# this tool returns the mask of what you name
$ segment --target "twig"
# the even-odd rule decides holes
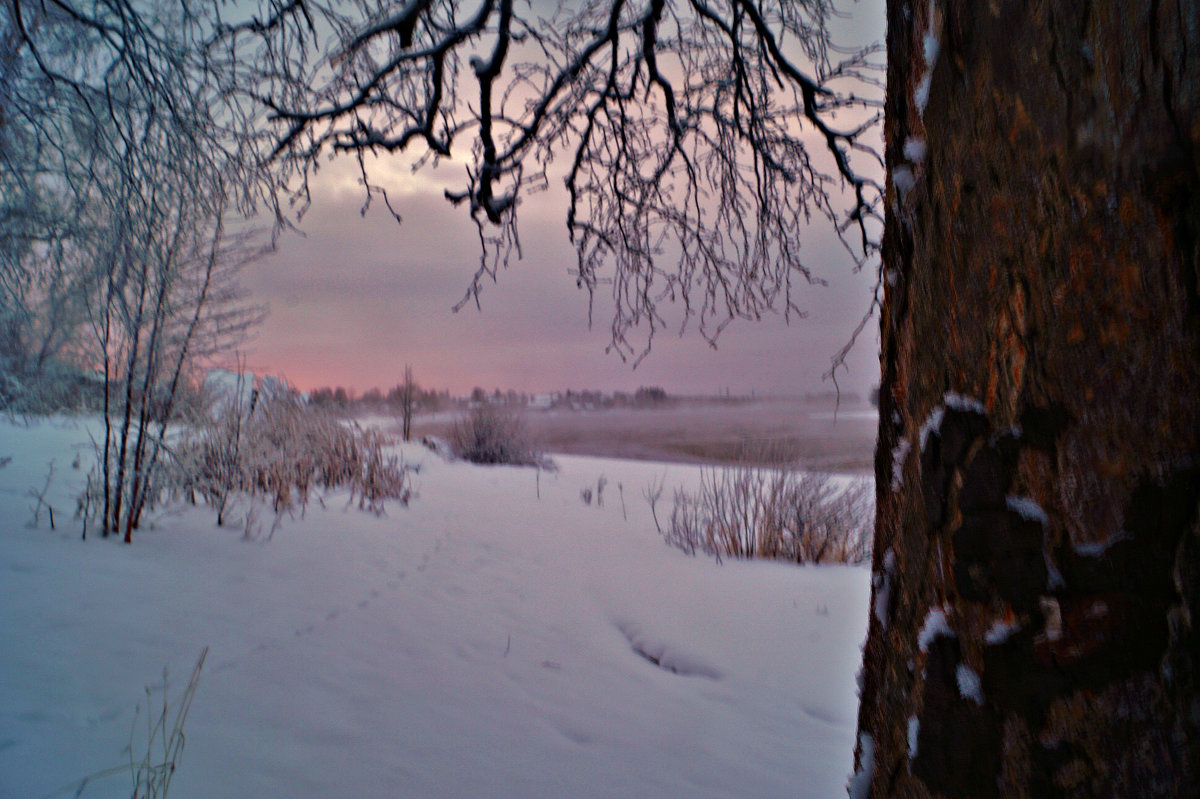
[[[37,527],[40,522],[40,513],[42,506],[47,507],[51,530],[55,530],[53,507],[45,500],[45,496],[49,489],[54,473],[54,464],[52,460],[49,465],[45,484],[40,492],[33,488],[30,488],[26,495],[36,500],[36,504],[32,510],[34,514],[33,522],[33,526]]]

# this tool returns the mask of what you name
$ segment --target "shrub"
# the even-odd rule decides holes
[[[385,453],[388,440],[379,432],[345,425],[326,410],[306,405],[293,391],[260,394],[246,411],[239,402],[225,403],[215,414],[185,431],[176,448],[176,492],[192,502],[197,496],[218,510],[218,524],[222,524],[231,502],[240,495],[268,500],[276,514],[306,507],[314,488],[348,487],[361,508],[380,515],[388,498],[407,504],[412,494],[408,472],[397,456]]]
[[[780,559],[800,563],[859,563],[869,556],[873,522],[869,481],[863,479],[841,487],[825,474],[802,472],[791,466],[770,467],[742,465],[701,470],[701,486],[695,494],[677,488],[665,528],[658,526],[667,543],[693,555],[698,550],[719,557]]]
[[[519,412],[504,406],[484,403],[472,409],[455,423],[450,432],[450,446],[457,457],[479,464],[541,465],[544,460],[526,430]]]
[[[102,406],[103,383],[87,373],[69,365],[55,361],[45,364],[40,370],[33,372],[24,371],[10,358],[0,357],[0,411],[12,414],[40,415],[63,411],[74,412],[99,410]]]

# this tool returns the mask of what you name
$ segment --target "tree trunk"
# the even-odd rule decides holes
[[[875,796],[1200,796],[1200,293],[1200,5],[1191,0],[1042,0],[889,0],[886,150],[889,180],[884,256],[886,287],[881,325],[883,380],[876,472],[879,504],[872,611],[864,665],[856,788]]]
[[[416,388],[411,367],[406,365],[404,371],[404,381],[402,393],[402,421],[403,438],[405,442],[411,441],[411,435],[412,419],[415,401],[415,394]]]

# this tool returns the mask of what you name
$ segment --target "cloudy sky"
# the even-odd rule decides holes
[[[630,390],[641,385],[661,385],[671,393],[688,394],[720,392],[801,393],[833,389],[822,376],[869,306],[873,275],[852,273],[852,262],[830,233],[816,228],[804,246],[807,260],[830,285],[803,289],[797,303],[808,317],[733,323],[722,335],[715,351],[693,330],[659,332],[651,353],[636,369],[605,351],[609,341],[607,309],[599,304],[589,329],[587,292],[578,289],[568,270],[574,266],[574,252],[567,238],[561,197],[553,191],[527,199],[521,210],[523,260],[513,262],[482,295],[482,311],[470,305],[456,314],[451,309],[466,289],[479,261],[475,228],[464,212],[449,207],[437,178],[392,167],[385,182],[404,221],[399,226],[380,204],[360,216],[363,195],[351,163],[324,168],[314,186],[314,204],[300,225],[304,235],[288,234],[275,253],[249,268],[242,282],[255,299],[270,305],[270,316],[245,350],[253,371],[281,374],[302,389],[338,384],[358,391],[396,384],[407,362],[422,385],[465,392],[476,386],[537,392],[568,388]],[[843,388],[861,393],[878,381],[878,322],[870,321],[839,378]],[[856,36],[862,40],[882,39],[882,3],[854,5]]]

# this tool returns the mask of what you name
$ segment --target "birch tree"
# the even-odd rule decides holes
[[[0,182],[14,188],[3,219],[4,267],[19,280],[45,284],[44,274],[67,276],[79,311],[72,321],[91,332],[79,358],[102,372],[105,384],[97,498],[103,533],[121,532],[127,542],[156,493],[155,474],[179,389],[196,359],[236,340],[257,312],[234,301],[232,271],[252,253],[242,218],[261,207],[276,209],[276,184],[251,134],[257,121],[231,94],[228,68],[212,55],[212,39],[219,24],[216,7],[188,3],[144,6],[119,0],[86,3],[13,1],[6,6],[0,38],[4,89]],[[17,297],[10,306],[37,315],[27,298]]]

